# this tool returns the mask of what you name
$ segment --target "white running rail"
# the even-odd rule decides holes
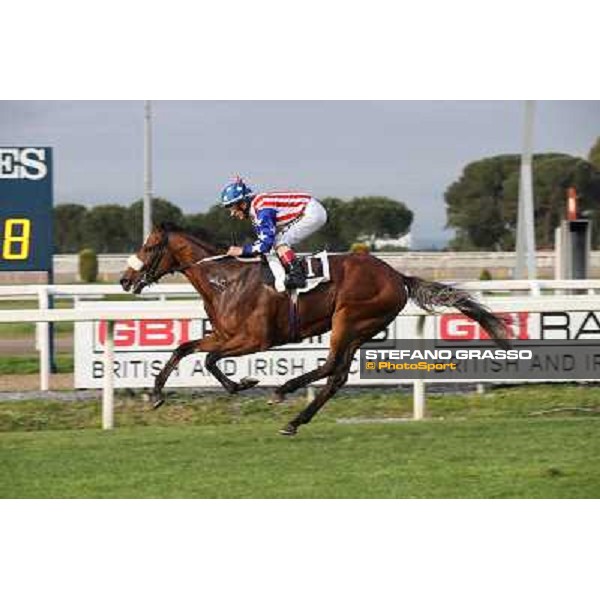
[[[2,310],[0,301],[0,323],[37,323],[40,358],[40,389],[49,390],[49,346],[48,323],[88,321],[105,321],[109,323],[104,353],[103,410],[103,428],[110,429],[113,425],[114,380],[112,367],[114,347],[113,342],[113,328],[115,321],[132,318],[132,302],[125,302],[123,308],[90,309],[80,306],[73,308],[48,308],[49,296],[77,298],[122,293],[117,285],[49,285],[45,286],[13,286],[0,289],[0,298],[30,297],[38,299],[38,309]],[[535,292],[531,281],[524,282],[510,281],[476,282],[460,285],[461,288],[479,292],[521,290],[531,292],[529,296],[485,297],[485,303],[493,312],[541,312],[551,310],[562,310],[568,300],[569,310],[584,311],[600,309],[600,299],[587,292],[600,289],[600,280],[580,281],[540,281],[537,290],[574,290],[585,291],[586,295],[540,295]],[[145,307],[143,302],[135,302],[135,315],[140,319],[189,319],[197,317],[200,310],[200,304],[187,306],[166,302],[164,307]],[[191,284],[156,285],[141,296],[145,298],[198,297]],[[423,418],[425,403],[425,383],[417,379],[414,384],[413,414],[416,419]],[[400,316],[420,316],[418,334],[422,334],[428,314],[410,302]],[[438,312],[456,312],[451,309]]]

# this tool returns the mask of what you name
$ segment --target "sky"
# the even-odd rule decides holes
[[[344,199],[367,195],[385,195],[405,203],[414,213],[413,243],[416,248],[439,247],[453,235],[445,226],[444,192],[469,162],[502,153],[521,153],[523,142],[524,101],[365,101],[361,100],[297,101],[165,101],[153,101],[153,193],[178,205],[185,213],[203,212],[217,201],[221,188],[238,173],[257,191],[291,189],[308,191],[317,197],[337,196]],[[27,101],[0,101],[0,146],[53,146],[55,166],[55,203],[75,202],[89,206],[111,202],[127,205],[144,195],[144,101]],[[534,152],[561,152],[584,157],[600,134],[600,101],[537,101],[535,105]]]

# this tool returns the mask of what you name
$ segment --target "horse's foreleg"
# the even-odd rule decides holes
[[[225,354],[221,351],[216,351],[208,353],[205,363],[207,369],[221,384],[228,392],[233,394],[253,387],[259,383],[258,379],[247,377],[242,378],[239,383],[234,381],[225,375],[221,369],[216,364],[219,359],[226,357],[233,356],[236,354],[226,353]],[[241,355],[246,354],[256,351],[251,349],[249,350],[244,349],[238,353]]]
[[[223,358],[246,355],[266,349],[266,345],[259,340],[250,338],[245,335],[231,338],[225,340],[213,341],[207,350],[208,352],[205,363],[207,369],[223,386],[230,393],[236,393],[253,387],[259,383],[258,379],[249,377],[245,377],[239,382],[234,381],[225,375],[221,369],[217,366],[217,362]]]
[[[156,409],[164,403],[164,398],[162,395],[162,390],[168,378],[182,359],[198,350],[199,345],[202,340],[193,340],[181,344],[172,354],[168,361],[155,379],[154,386],[151,396],[153,407]]]
[[[221,358],[251,353],[261,349],[259,345],[245,339],[236,340],[235,338],[225,341],[220,340],[213,336],[209,336],[203,339],[186,342],[177,348],[156,378],[152,395],[153,408],[157,408],[165,402],[161,392],[169,376],[183,358],[195,352],[207,352],[206,363],[207,370],[219,381],[228,392],[235,393],[257,385],[258,380],[251,378],[244,378],[239,383],[230,379],[216,366],[216,362]]]

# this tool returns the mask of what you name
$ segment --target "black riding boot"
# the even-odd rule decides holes
[[[303,288],[306,284],[306,275],[303,264],[299,258],[295,257],[291,263],[286,267],[287,275],[285,281],[285,285],[287,289],[292,289]]]

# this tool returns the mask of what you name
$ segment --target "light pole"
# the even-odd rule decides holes
[[[534,109],[535,105],[534,101],[525,101],[524,136],[520,175],[517,229],[515,279],[536,279],[536,271],[534,216],[532,158]]]
[[[144,189],[143,212],[143,244],[148,237],[152,227],[152,124],[151,101],[145,101],[144,138]]]

